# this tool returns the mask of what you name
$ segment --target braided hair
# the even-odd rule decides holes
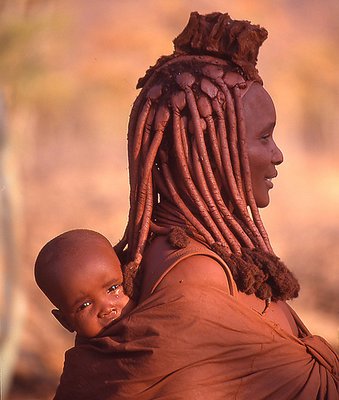
[[[246,133],[242,98],[253,83],[262,81],[255,67],[260,46],[267,36],[267,30],[246,21],[233,21],[228,14],[215,13],[204,16],[192,12],[188,25],[174,41],[175,50],[171,56],[161,57],[139,82],[137,87],[142,89],[133,106],[128,129],[128,145],[130,180],[130,206],[129,219],[124,238],[116,247],[118,252],[124,250],[125,262],[125,289],[132,297],[139,268],[147,242],[157,234],[167,234],[170,242],[175,247],[186,247],[189,237],[198,239],[223,258],[231,270],[239,290],[248,294],[254,294],[261,299],[284,300],[298,296],[299,285],[294,276],[273,252],[253,195],[246,140]]]

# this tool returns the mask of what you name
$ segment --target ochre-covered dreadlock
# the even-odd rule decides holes
[[[188,236],[197,238],[222,257],[229,266],[240,291],[253,294],[262,299],[284,300],[298,296],[299,284],[292,274],[274,254],[257,208],[253,194],[246,142],[246,133],[242,98],[253,82],[262,82],[255,67],[259,48],[268,34],[265,30],[246,21],[234,21],[226,14],[215,13],[204,16],[192,12],[187,28],[174,40],[175,48],[173,55],[160,58],[155,66],[149,69],[143,79],[139,80],[138,87],[143,87],[131,112],[128,134],[129,167],[130,175],[130,212],[125,236],[116,249],[125,249],[127,263],[125,269],[126,290],[131,295],[146,243],[156,234],[168,234],[170,243],[177,247],[186,247]]]

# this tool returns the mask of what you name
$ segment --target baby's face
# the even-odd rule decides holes
[[[66,268],[68,272],[67,277],[67,281],[62,285],[59,307],[71,330],[76,331],[80,336],[89,337],[94,337],[98,335],[114,321],[118,319],[132,307],[132,303],[129,298],[124,293],[122,285],[123,279],[119,262],[114,252],[103,251],[98,253],[93,252],[83,257],[79,256],[74,263],[75,256],[72,261]]]

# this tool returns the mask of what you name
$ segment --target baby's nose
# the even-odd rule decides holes
[[[117,314],[117,308],[111,305],[107,305],[101,309],[98,314],[100,318],[104,318],[111,315],[112,314]]]

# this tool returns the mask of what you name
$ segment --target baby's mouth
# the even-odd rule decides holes
[[[116,320],[119,316],[118,310],[115,308],[113,308],[107,312],[104,317],[104,321],[105,326],[109,325],[112,322]]]
[[[112,308],[109,313],[108,316],[111,317],[113,316],[115,320],[116,317],[117,319],[118,312],[119,311],[115,308]]]
[[[120,316],[117,309],[113,309],[109,311],[102,320],[102,324],[103,328],[101,330],[99,334],[99,336],[105,333],[106,329],[108,328],[116,322],[116,320],[118,320]]]

